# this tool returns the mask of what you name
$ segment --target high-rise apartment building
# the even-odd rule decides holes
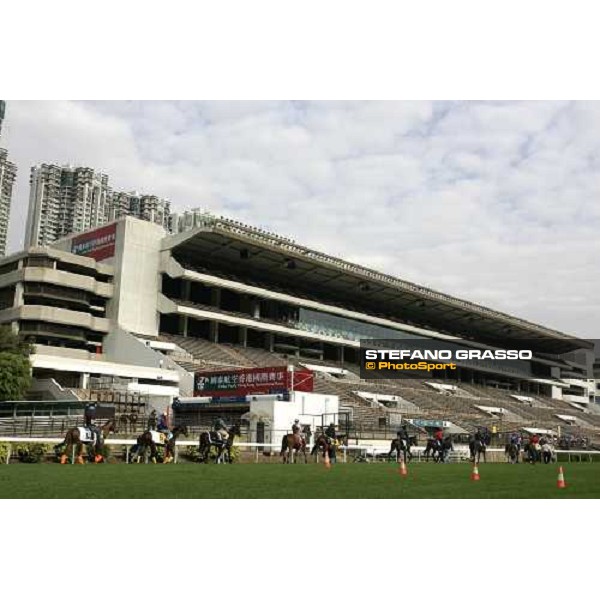
[[[12,194],[17,172],[16,165],[8,160],[8,152],[4,149],[0,147],[0,257],[5,255],[10,214]],[[0,100],[0,132],[1,134],[2,124],[5,114],[6,101]]]
[[[42,246],[68,235],[102,225],[109,221],[110,209],[110,190],[108,186],[108,176],[86,167],[59,166],[50,164],[44,164],[32,168],[30,182],[30,197],[25,239],[25,246]]]
[[[86,167],[59,166],[50,164],[43,164],[32,168],[28,218],[26,228],[25,247],[36,246],[44,246],[70,234],[84,231],[128,215],[156,223],[169,231],[170,202],[152,195],[142,195],[135,192],[115,192],[110,189],[107,175]]]
[[[146,195],[135,192],[113,192],[110,203],[110,221],[125,216],[133,216],[143,220],[152,222],[161,226],[166,230],[170,232],[170,202],[166,200],[153,195]]]
[[[17,171],[16,165],[8,160],[8,152],[4,149],[0,147],[0,256],[4,256],[6,251],[6,245],[10,214],[12,193]]]
[[[2,123],[5,116],[5,108],[6,104],[4,100],[0,100],[0,133],[1,135],[2,127]]]

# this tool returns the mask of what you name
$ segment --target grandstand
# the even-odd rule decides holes
[[[306,366],[315,372],[315,391],[339,396],[341,409],[355,429],[394,429],[401,419],[449,422],[459,430],[470,431],[482,424],[502,432],[517,428],[547,428],[595,438],[600,430],[600,415],[594,405],[593,344],[558,331],[333,257],[265,231],[206,213],[190,230],[172,236],[154,224],[127,217],[101,229],[96,242],[89,231],[83,251],[75,236],[63,239],[49,249],[31,249],[0,261],[0,321],[30,335],[36,344],[33,374],[39,380],[51,378],[80,396],[98,376],[120,378],[128,391],[146,394],[150,399],[192,395],[194,372],[205,369],[238,369],[251,367]],[[360,377],[360,339],[406,340],[413,338],[454,342],[465,348],[527,348],[533,350],[532,360],[501,367],[483,361],[460,366],[454,375],[386,380],[365,380]],[[113,231],[114,245],[106,248],[107,230]],[[451,384],[452,389],[436,389],[432,382]],[[32,282],[52,282],[38,290]],[[55,299],[68,299],[68,309]],[[75,298],[72,290],[86,290]]]

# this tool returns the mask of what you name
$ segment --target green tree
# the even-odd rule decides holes
[[[32,353],[32,347],[30,343],[22,339],[12,331],[10,327],[0,327],[0,401],[13,400],[21,400],[31,385],[31,364],[28,356]]]
[[[10,326],[0,326],[0,353],[6,352],[22,356],[29,356],[33,351],[31,344],[13,332]]]

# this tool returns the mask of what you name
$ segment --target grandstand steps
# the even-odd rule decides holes
[[[343,386],[338,384],[336,380],[321,373],[315,373],[314,391],[317,393],[326,394],[337,395],[339,398],[340,409],[350,409],[352,417],[351,420],[354,424],[359,423],[364,427],[369,428],[375,428],[380,426],[380,419],[387,419],[388,415],[388,410],[384,407],[375,405],[348,390]]]

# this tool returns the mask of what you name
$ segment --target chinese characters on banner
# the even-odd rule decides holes
[[[195,374],[194,389],[194,396],[243,396],[257,394],[266,394],[277,393],[287,390],[313,392],[314,376],[311,371],[304,369],[294,371],[293,387],[291,377],[292,373],[285,367],[260,367],[262,368],[242,369],[234,371],[200,371]]]
[[[116,234],[116,223],[79,235],[71,240],[71,251],[75,254],[92,258],[98,261],[101,261],[114,256],[115,252]]]

